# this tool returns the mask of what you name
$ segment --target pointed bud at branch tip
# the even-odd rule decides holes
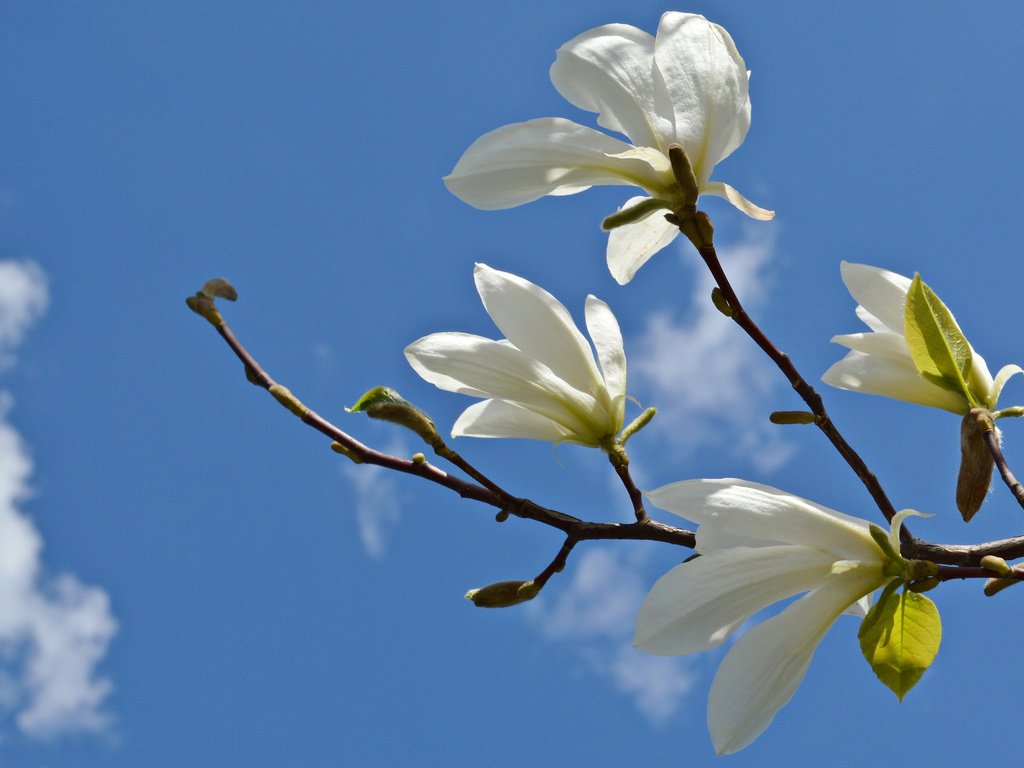
[[[202,295],[211,299],[218,298],[222,298],[231,301],[236,301],[238,297],[237,291],[229,281],[223,278],[214,278],[207,281],[197,294]]]
[[[656,198],[648,198],[635,205],[620,210],[604,219],[602,223],[602,230],[609,231],[627,225],[635,223],[649,216],[657,210],[669,208],[668,204]]]
[[[964,521],[969,522],[978,511],[985,499],[989,490],[994,466],[994,459],[984,437],[986,433],[995,429],[990,414],[982,409],[974,408],[963,417],[961,424],[961,462],[958,477],[956,493],[957,506]]]
[[[270,394],[282,405],[299,418],[305,418],[309,411],[291,392],[288,388],[281,385],[275,384],[269,388]]]
[[[339,442],[336,441],[331,443],[331,450],[348,458],[355,464],[364,464],[364,460],[357,455],[346,446]]]
[[[499,608],[510,607],[533,599],[540,592],[540,587],[533,581],[505,581],[489,585],[482,588],[469,590],[464,597],[473,602],[475,606],[486,608]]]
[[[812,412],[798,411],[776,411],[770,414],[769,419],[773,424],[784,425],[803,425],[816,423],[817,417]]]
[[[650,407],[646,409],[623,430],[620,435],[619,441],[622,446],[636,433],[648,425],[657,413],[657,408]]]
[[[1008,576],[1012,573],[1012,569],[1006,561],[1006,560],[1000,557],[992,555],[987,555],[981,559],[980,564],[985,569],[1002,576]]]
[[[734,314],[734,310],[728,302],[720,288],[716,286],[712,290],[711,297],[714,305],[724,316],[731,318]]]

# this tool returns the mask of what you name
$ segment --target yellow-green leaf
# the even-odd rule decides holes
[[[906,341],[913,361],[919,373],[933,383],[963,396],[973,406],[979,405],[973,399],[967,384],[969,377],[973,355],[970,345],[949,310],[929,287],[916,275],[907,293],[904,316]]]
[[[935,658],[941,641],[941,622],[937,608],[933,602],[923,595],[907,591],[898,594],[895,588],[899,582],[893,582],[883,592],[879,599],[864,618],[858,635],[862,651],[879,680],[894,692],[900,701],[917,682]]]

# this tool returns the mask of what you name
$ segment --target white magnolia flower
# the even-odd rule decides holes
[[[453,436],[516,437],[594,446],[606,445],[623,427],[625,399],[626,365],[621,334],[617,321],[606,304],[592,295],[586,298],[586,324],[597,351],[597,357],[563,305],[543,289],[517,276],[477,263],[473,277],[485,308],[506,339],[497,341],[464,333],[436,333],[417,340],[404,351],[415,372],[441,389],[487,399],[464,410],[451,431]]]
[[[839,388],[875,394],[964,414],[973,407],[964,395],[950,390],[928,380],[917,371],[906,341],[904,313],[907,294],[912,281],[906,277],[880,268],[842,261],[841,268],[842,279],[858,305],[856,313],[872,332],[834,336],[831,340],[850,349],[849,353],[822,376],[824,382]],[[994,409],[1003,387],[1011,376],[1024,371],[1019,365],[1005,365],[993,379],[984,358],[972,349],[972,367],[966,383],[977,404],[988,409]]]
[[[543,118],[505,126],[482,136],[467,149],[445,182],[451,192],[474,207],[489,210],[515,207],[547,195],[565,195],[583,191],[594,184],[640,186],[648,195],[627,200],[624,209],[643,203],[649,206],[646,219],[612,230],[607,251],[609,269],[622,285],[656,252],[670,243],[679,231],[661,215],[683,203],[668,157],[669,146],[675,143],[686,149],[700,193],[723,197],[751,217],[767,220],[775,214],[751,203],[728,184],[709,180],[715,165],[732,153],[743,141],[750,126],[749,73],[728,32],[698,15],[672,12],[662,15],[656,38],[630,25],[616,24],[591,29],[560,47],[549,74],[556,89],[573,105],[598,114],[598,125],[628,137],[628,143],[562,118]]]
[[[797,594],[807,593],[775,616],[744,632],[723,659],[711,687],[708,705],[708,726],[718,754],[737,752],[757,738],[796,691],[823,636],[840,615],[849,611],[863,613],[868,595],[894,577],[884,573],[888,558],[869,533],[869,523],[767,486],[734,479],[684,481],[668,485],[646,494],[653,504],[697,523],[696,547],[701,557],[673,568],[656,583],[640,609],[635,628],[634,646],[657,655],[690,655],[719,645],[747,620],[766,607]],[[898,540],[893,533],[889,540],[898,552]],[[893,530],[908,513],[903,511],[897,518]]]

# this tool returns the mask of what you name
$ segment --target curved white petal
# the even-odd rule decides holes
[[[585,318],[588,331],[596,349],[602,375],[610,398],[613,402],[622,401],[623,407],[626,394],[627,370],[621,329],[613,313],[606,303],[592,295],[588,295],[585,306]]]
[[[541,118],[496,129],[477,139],[464,153],[449,176],[443,180],[450,191],[465,202],[477,208],[490,210],[514,207],[550,194],[579,192],[594,184],[629,185],[657,189],[664,185],[664,177],[640,157],[613,157],[634,149],[631,145],[594,130],[561,118]]]
[[[852,296],[864,310],[883,324],[896,334],[904,335],[904,307],[911,280],[903,276],[884,269],[867,265],[841,261],[841,273],[844,283]]]
[[[1010,378],[1017,374],[1024,373],[1024,368],[1015,364],[1008,364],[999,370],[995,378],[993,388],[993,399],[992,408],[996,405],[1003,388]]]
[[[882,579],[878,573],[854,570],[830,578],[821,586],[788,607],[780,614],[753,628],[737,640],[720,665],[710,692],[708,706],[708,725],[716,751],[721,755],[736,752],[750,743],[766,729],[776,714],[790,699],[802,680],[819,642],[838,616],[864,595],[878,587]]]
[[[483,264],[477,264],[474,271],[475,285],[485,308],[498,328],[512,344],[527,356],[545,365],[557,376],[575,388],[604,400],[603,394],[604,384],[596,365],[590,345],[575,324],[566,308],[552,295],[538,286],[513,274],[493,269]]]
[[[995,384],[986,362],[983,357],[972,349],[972,360],[967,382],[969,390],[981,407],[993,408],[998,398],[998,392],[995,388]]]
[[[746,66],[730,36],[725,30],[698,15],[672,12],[662,15],[655,42],[655,60],[657,69],[668,90],[675,114],[675,138],[686,150],[700,184],[707,181],[714,166],[739,146],[745,137],[750,125],[750,104],[748,94],[748,76]]]
[[[723,198],[744,213],[754,219],[767,221],[773,219],[775,215],[774,211],[761,208],[747,199],[733,187],[723,182],[707,182],[700,185],[699,190],[701,194],[716,196]]]
[[[672,242],[679,233],[678,228],[666,221],[662,211],[658,210],[640,221],[614,229],[609,234],[607,250],[607,263],[612,276],[621,286],[630,282],[638,269],[642,266],[656,253]],[[629,199],[619,210],[630,207],[648,198],[638,196]]]
[[[636,621],[633,644],[640,650],[659,655],[682,655],[702,651],[720,644],[746,619],[766,607],[786,598],[813,588],[828,576],[834,559],[831,554],[797,545],[778,545],[756,548],[737,547],[714,552],[673,568],[656,583],[640,608]]]
[[[869,534],[867,521],[844,514],[769,486],[731,478],[681,481],[661,487],[646,494],[654,505],[698,523],[697,548],[702,554],[713,551],[718,543],[713,540],[719,530],[732,536],[746,537],[776,543],[797,544],[831,553],[834,560],[845,559],[879,563],[884,556]]]
[[[612,24],[589,30],[560,47],[550,71],[551,82],[569,102],[582,109],[598,113],[597,123],[607,129],[625,134],[634,145],[659,148],[664,153],[671,141],[674,118],[667,91],[661,79],[653,77],[655,37],[641,30],[624,24]]]
[[[916,371],[905,337],[900,334],[893,333],[883,326],[884,330],[874,332],[839,335],[832,337],[831,341],[855,351],[896,362]]]
[[[838,388],[880,395],[896,399],[942,409],[962,415],[971,407],[964,397],[929,382],[919,374],[911,361],[908,365],[897,360],[881,358],[855,351],[851,351],[841,360],[830,367],[822,377],[822,381]]]
[[[416,372],[427,381],[442,389],[459,393],[507,400],[527,408],[560,424],[573,433],[583,436],[591,435],[597,429],[607,429],[604,434],[614,431],[605,409],[588,394],[578,391],[556,376],[545,366],[527,356],[511,345],[467,334],[453,333],[437,333],[420,339],[405,349],[406,357]]]
[[[570,436],[569,431],[551,420],[524,408],[504,401],[490,399],[475,404],[466,409],[457,420],[451,431],[452,437],[465,436],[487,438],[522,438],[553,442],[563,440]]]

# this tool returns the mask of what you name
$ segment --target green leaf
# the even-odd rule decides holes
[[[916,275],[907,293],[904,316],[906,341],[913,361],[919,373],[933,383],[963,396],[973,407],[978,405],[973,398],[967,384],[971,368],[973,354],[969,343],[958,326],[952,314],[931,289]]]
[[[858,634],[862,652],[881,682],[893,691],[900,701],[917,682],[935,658],[941,641],[941,622],[937,608],[933,602],[923,595],[907,591],[898,594],[895,588],[900,585],[898,580],[890,583],[864,619]]]
[[[378,386],[368,391],[361,396],[354,405],[347,409],[350,412],[358,412],[365,411],[372,406],[382,404],[389,404],[410,405],[396,390],[383,386]]]

